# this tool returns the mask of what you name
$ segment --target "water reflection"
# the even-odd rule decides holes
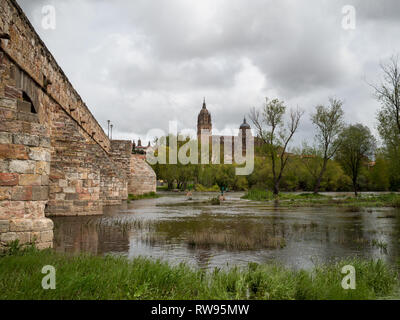
[[[64,252],[78,252],[82,251],[100,255],[108,253],[125,255],[129,257],[144,256],[164,259],[172,263],[186,262],[204,268],[222,267],[236,265],[246,265],[249,261],[258,262],[278,261],[288,266],[299,268],[311,268],[313,264],[348,257],[381,258],[393,264],[400,255],[400,211],[390,209],[375,209],[353,213],[337,208],[301,208],[295,209],[271,208],[256,202],[240,200],[241,193],[234,193],[229,195],[226,203],[220,206],[212,206],[205,202],[212,195],[204,193],[195,195],[193,201],[187,201],[183,195],[170,194],[158,199],[137,201],[117,207],[107,208],[103,216],[57,217],[53,219],[55,223],[55,238],[54,245],[56,250]]]

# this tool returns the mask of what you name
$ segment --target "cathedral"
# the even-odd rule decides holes
[[[210,138],[213,137],[212,132],[212,120],[210,112],[207,109],[206,103],[204,98],[202,108],[198,116],[197,127],[197,136],[199,141],[201,141],[201,137],[205,135],[209,136]],[[247,122],[245,117],[243,121],[239,128],[239,134],[242,139],[242,150],[244,154],[246,151],[246,138],[248,133],[252,135],[250,126]],[[224,143],[225,136],[219,136],[221,144],[225,144]],[[234,138],[232,135],[232,144],[234,140]]]

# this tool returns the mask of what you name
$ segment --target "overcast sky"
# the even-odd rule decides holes
[[[329,96],[343,99],[347,122],[361,122],[370,126],[374,131],[376,124],[375,116],[379,106],[368,83],[378,83],[380,79],[379,64],[400,52],[400,0],[357,0],[353,1],[329,0],[168,0],[17,0],[43,40],[99,122],[105,129],[108,118],[114,123],[114,138],[125,139],[146,138],[147,131],[158,128],[168,131],[168,120],[178,120],[180,129],[195,128],[204,95],[213,121],[213,128],[220,131],[229,128],[237,128],[251,107],[261,107],[266,97],[283,99],[289,107],[301,106],[306,112],[295,142],[314,139],[309,113],[319,104],[327,104]],[[342,26],[342,7],[348,4],[356,8],[356,30],[345,30]],[[49,4],[56,8],[56,30],[42,28],[42,7]]]

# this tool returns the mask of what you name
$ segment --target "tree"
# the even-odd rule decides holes
[[[376,144],[376,140],[371,133],[368,127],[359,124],[355,125],[351,125],[344,129],[340,135],[341,143],[338,151],[337,158],[342,165],[345,171],[352,179],[353,190],[356,196],[358,195],[358,178],[362,164],[370,160],[368,159],[373,156]]]
[[[372,86],[375,90],[375,96],[381,104],[381,108],[378,113],[377,117],[378,123],[378,131],[385,145],[386,158],[389,160],[387,164],[390,169],[390,181],[391,189],[396,190],[400,187],[400,119],[400,69],[398,57],[393,56],[387,63],[381,64],[381,68],[383,73],[383,80],[381,84],[377,86]]]
[[[378,113],[378,123],[379,121],[378,130],[380,135],[387,145],[395,148],[399,148],[400,134],[400,68],[397,57],[392,57],[389,63],[380,65],[384,75],[383,82],[378,86],[374,86],[377,99],[381,102],[381,109]]]
[[[329,99],[330,105],[331,106],[327,107],[321,105],[316,107],[315,113],[311,115],[311,120],[317,129],[316,139],[318,148],[322,156],[322,166],[317,174],[314,189],[314,194],[318,193],[322,179],[327,167],[328,161],[333,158],[337,151],[340,144],[339,136],[344,126],[343,118],[344,114],[342,108],[343,102],[336,99]]]
[[[269,101],[267,97],[264,107],[261,112],[253,108],[250,112],[250,117],[257,131],[257,135],[264,143],[267,149],[267,153],[272,161],[273,185],[273,191],[274,195],[279,195],[280,182],[281,182],[285,168],[289,159],[289,155],[286,151],[291,140],[298,128],[302,116],[304,112],[298,108],[290,111],[289,120],[285,128],[284,114],[285,116],[286,108],[283,101],[276,99]]]

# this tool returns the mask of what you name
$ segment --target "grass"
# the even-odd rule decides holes
[[[275,206],[278,205],[282,206],[295,207],[331,206],[346,207],[348,212],[358,212],[362,211],[362,208],[369,207],[385,207],[400,208],[400,194],[393,193],[361,195],[357,197],[349,196],[338,196],[334,197],[329,195],[325,195],[309,193],[303,193],[299,194],[295,193],[281,193],[277,196],[273,195],[273,193],[265,190],[250,190],[241,198],[250,200],[270,202]]]
[[[194,188],[196,192],[220,192],[220,187],[219,189],[218,185],[215,185],[211,187],[207,187],[200,184],[196,184]]]
[[[211,205],[220,205],[221,203],[219,197],[215,197],[210,200]]]
[[[289,269],[276,264],[268,264],[262,265],[251,263],[245,268],[234,268],[227,270],[214,269],[210,272],[192,268],[184,264],[173,266],[163,262],[139,258],[130,261],[123,257],[79,255],[68,255],[57,253],[51,250],[37,251],[33,248],[25,250],[15,250],[11,253],[0,257],[0,299],[132,299],[206,299],[271,299],[276,300],[285,299],[376,299],[397,296],[399,287],[396,273],[381,261],[367,261],[355,260],[343,261],[316,267],[311,271]],[[343,265],[353,265],[356,271],[356,290],[345,290],[340,286],[344,275],[340,273]],[[45,275],[40,272],[45,265],[55,266],[56,272],[56,290],[43,290],[40,283]]]
[[[240,234],[232,232],[226,230],[217,232],[211,232],[207,231],[199,231],[188,235],[187,241],[190,246],[203,248],[216,247],[231,250],[253,250],[262,248],[277,249],[285,247],[285,239],[281,237],[270,237],[264,232],[256,232],[250,235],[242,233]]]
[[[372,246],[379,248],[382,252],[387,252],[387,245],[388,247],[387,243],[379,240],[373,239],[372,242]]]
[[[260,201],[284,200],[308,200],[325,198],[325,196],[319,194],[309,193],[293,194],[295,193],[281,193],[277,196],[276,196],[270,191],[255,189],[251,189],[241,198],[246,199]]]
[[[137,200],[146,199],[152,199],[161,197],[161,196],[154,192],[149,192],[151,193],[146,193],[141,195],[137,195],[129,194],[128,197],[128,202]]]

